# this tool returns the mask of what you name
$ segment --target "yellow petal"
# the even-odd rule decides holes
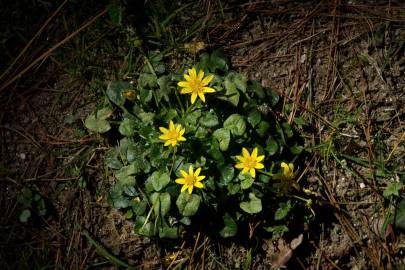
[[[260,161],[264,160],[265,156],[263,155],[260,156],[256,158],[256,162],[262,162]]]
[[[204,71],[200,70],[198,74],[197,78],[199,81],[203,81],[202,80],[204,76]]]
[[[265,166],[261,163],[256,163],[255,168],[256,169],[263,169],[264,167]]]
[[[188,80],[188,82],[192,80],[190,76],[188,74],[184,74],[184,78],[185,78],[187,82]]]
[[[239,163],[234,166],[239,169],[243,169],[244,167],[243,163]]]
[[[197,98],[197,95],[194,91],[191,96],[191,103],[194,104]]]
[[[204,175],[200,176],[197,176],[197,182],[196,183],[203,180],[203,178],[204,180],[206,176],[202,176]]]
[[[181,136],[179,136],[177,140],[180,141],[186,141],[186,138],[185,138]]]
[[[159,127],[159,130],[163,133],[167,133],[168,131],[169,130],[163,127]]]
[[[168,140],[167,134],[166,134],[159,136],[159,139],[164,140]]]
[[[181,192],[184,192],[186,190],[188,186],[187,185],[183,185],[181,189]]]
[[[164,146],[168,146],[172,143],[170,141],[166,141],[164,144]]]
[[[185,184],[185,179],[183,178],[179,178],[175,180],[176,183],[181,184]]]
[[[171,143],[172,146],[175,147],[177,143],[177,141],[176,140],[172,140]]]
[[[179,81],[177,85],[181,87],[187,88],[190,87],[190,83],[185,81]]]
[[[194,175],[193,168],[190,164],[189,168],[189,172],[187,173],[191,176],[193,176]]]
[[[283,170],[283,173],[287,173],[289,171],[289,167],[285,162],[281,162],[281,163],[280,167],[281,166]]]
[[[239,161],[244,162],[245,158],[241,156],[237,155],[236,157]]]
[[[183,94],[187,94],[192,92],[192,89],[190,88],[184,88],[180,90],[180,93]]]
[[[212,80],[214,77],[214,75],[210,74],[206,76],[202,81],[204,85],[208,85]]]
[[[258,150],[256,146],[252,152],[251,157],[254,159],[256,159],[258,152]]]
[[[216,90],[210,87],[203,87],[203,92],[206,93],[212,93],[216,92]]]
[[[180,133],[181,127],[181,125],[176,125],[176,128],[175,129],[177,133]]]
[[[243,169],[241,173],[244,174],[249,171],[249,168],[247,167],[243,167]]]
[[[250,155],[247,149],[245,147],[244,149],[243,147],[242,152],[244,158],[250,157]]]
[[[294,171],[294,167],[293,163],[289,163],[289,168],[292,173]]]
[[[188,185],[188,190],[189,194],[192,194],[193,186],[194,185],[190,185],[189,187]]]
[[[253,168],[251,168],[250,171],[249,171],[252,177],[255,178],[256,174],[255,173],[255,169]]]
[[[196,71],[194,67],[193,68],[188,70],[188,72],[191,78],[194,79],[197,77]]]
[[[204,186],[201,182],[197,182],[193,185],[198,188],[203,188]]]
[[[198,167],[194,173],[195,178],[196,177],[200,174],[201,170],[200,166],[199,169]]]
[[[174,130],[175,128],[174,124],[172,120],[170,120],[169,125],[169,130]]]
[[[204,93],[199,92],[198,95],[203,102],[205,102],[205,98]]]
[[[181,136],[185,133],[185,129],[182,129],[179,133],[180,137]]]
[[[180,170],[180,174],[185,178],[188,176],[187,172],[183,170]]]

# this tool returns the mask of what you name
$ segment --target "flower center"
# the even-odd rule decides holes
[[[249,157],[245,159],[244,166],[247,168],[252,169],[250,168],[255,168],[256,164],[256,160],[250,157]]]
[[[194,92],[198,93],[201,92],[202,88],[202,82],[197,80],[194,80],[190,82],[190,87],[193,91]]]
[[[168,136],[168,140],[177,140],[177,139],[179,135],[177,131],[175,130],[170,130],[167,135]]]
[[[193,186],[196,180],[196,177],[193,175],[188,175],[185,179],[185,184],[191,186]]]

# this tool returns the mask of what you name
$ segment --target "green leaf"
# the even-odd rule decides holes
[[[109,193],[108,196],[108,201],[109,205],[115,208],[120,209],[129,207],[131,205],[131,201],[126,197],[122,195],[124,186],[120,184],[116,184],[111,188]]]
[[[151,221],[147,222],[146,221],[146,217],[144,216],[137,216],[135,220],[135,229],[137,232],[137,233],[148,237],[152,237],[153,236],[157,233],[155,225]]]
[[[120,5],[116,2],[113,2],[113,3],[107,6],[107,8],[108,14],[112,23],[116,26],[121,26],[122,20],[122,9]]]
[[[224,128],[220,128],[213,133],[213,137],[217,140],[218,140],[220,150],[222,151],[226,151],[228,149],[230,141],[230,132],[229,130]]]
[[[234,176],[234,167],[228,164],[224,165],[222,165],[219,169],[221,174],[220,183],[220,184],[225,186],[227,185],[233,180]]]
[[[201,139],[207,138],[208,134],[208,133],[207,129],[201,126],[200,127],[199,126],[195,132],[195,137]]]
[[[218,140],[215,138],[214,137],[211,141],[210,148],[207,152],[217,163],[218,164],[223,164],[225,161],[224,157],[220,149],[220,146]]]
[[[296,144],[295,145],[290,147],[290,150],[293,155],[298,155],[303,151],[304,147],[300,145]]]
[[[238,89],[245,93],[247,88],[247,77],[243,74],[237,73],[233,73],[233,78],[232,78],[234,83]]]
[[[159,237],[162,238],[175,239],[179,237],[179,229],[176,227],[171,227],[164,223],[159,229]]]
[[[236,107],[238,105],[239,101],[240,95],[234,82],[228,77],[226,77],[224,83],[225,90],[226,90],[224,99],[228,101],[233,105]]]
[[[287,138],[292,138],[294,134],[292,129],[290,125],[291,124],[289,124],[286,122],[282,124],[283,129],[284,133],[285,134]]]
[[[180,213],[184,216],[188,217],[192,216],[196,213],[198,209],[200,204],[201,198],[199,195],[195,194],[190,194],[186,192],[181,192],[176,202],[176,204],[178,208]]]
[[[268,133],[270,126],[270,124],[268,122],[264,121],[262,121],[258,126],[256,130],[256,131],[260,137],[265,137]]]
[[[158,86],[157,82],[157,78],[154,74],[148,73],[141,73],[138,79],[138,83],[140,87],[145,89],[148,88],[148,89],[157,87]]]
[[[270,103],[271,107],[275,107],[279,101],[280,97],[279,96],[275,91],[271,90],[268,91],[268,92],[270,96]]]
[[[204,127],[211,128],[216,126],[220,123],[219,122],[218,118],[213,109],[212,109],[208,112],[206,112],[204,116],[200,118],[200,124],[204,126]]]
[[[143,104],[146,104],[152,100],[153,94],[152,90],[149,90],[141,88],[140,91],[140,99]]]
[[[295,117],[294,119],[294,123],[299,126],[302,126],[304,123],[304,119],[301,117]]]
[[[405,199],[402,199],[399,203],[396,208],[395,219],[395,225],[399,228],[403,230],[405,230]]]
[[[132,207],[133,213],[136,215],[143,215],[145,212],[146,208],[148,204],[149,203],[145,200],[141,200],[143,201],[135,202],[134,205]]]
[[[182,217],[184,218],[180,219],[180,222],[185,225],[190,225],[191,223],[191,219],[188,217]]]
[[[106,93],[109,99],[115,104],[121,107],[123,106],[125,102],[125,97],[121,93],[125,91],[132,88],[131,84],[129,82],[119,81],[113,81],[108,85]]]
[[[157,171],[153,172],[151,176],[150,175],[147,181],[150,181],[152,184],[155,191],[161,191],[170,181],[170,177],[166,172]]]
[[[255,127],[260,123],[261,119],[261,114],[258,110],[254,110],[250,112],[248,116],[247,121],[253,126],[251,127]]]
[[[277,141],[271,136],[269,136],[266,142],[266,146],[265,149],[268,153],[269,156],[276,154],[279,149],[279,146]]]
[[[119,184],[122,185],[135,185],[136,180],[134,176],[133,175],[138,172],[132,164],[131,165],[125,166],[120,169],[116,174],[115,176],[117,179]]]
[[[241,115],[237,114],[232,114],[225,120],[224,124],[224,128],[225,128],[231,131],[232,134],[236,136],[241,136],[245,133],[246,127],[246,123],[244,119]]]
[[[187,114],[186,117],[185,122],[186,120],[185,127],[188,133],[189,132],[195,132],[197,129],[198,125],[195,124],[198,123],[199,119],[201,116],[201,111],[202,110],[198,109],[192,112]]]
[[[286,201],[288,202],[283,202],[279,203],[279,207],[276,211],[275,213],[274,220],[279,221],[277,220],[281,220],[285,218],[292,208],[291,201]]]
[[[140,112],[138,115],[138,116],[143,123],[146,124],[151,124],[153,123],[154,115],[156,114],[149,112]]]
[[[256,80],[253,80],[251,85],[250,87],[251,91],[255,93],[259,99],[263,99],[267,96],[266,95],[260,82]]]
[[[110,108],[106,107],[101,109],[96,112],[96,118],[99,119],[105,120],[106,119],[111,116],[113,112]]]
[[[163,217],[169,212],[171,203],[171,198],[169,194],[169,193],[164,192],[166,193],[153,193],[150,198],[150,202],[152,205],[156,216],[159,216]]]
[[[108,108],[104,108],[100,110],[99,110],[94,114],[88,115],[85,121],[85,126],[92,131],[99,133],[104,133],[111,129],[109,122],[105,119],[112,115],[112,110]]]
[[[250,214],[253,214],[258,213],[262,211],[262,204],[260,199],[256,197],[254,193],[250,192],[252,193],[249,193],[249,201],[245,201],[240,203],[240,208],[244,211]]]
[[[233,184],[231,183],[227,185],[228,190],[229,194],[233,195],[237,194],[240,190],[241,186],[240,188],[240,184]]]
[[[223,71],[227,71],[229,69],[228,62],[228,61],[225,55],[219,50],[215,50],[211,55],[206,54],[208,53],[203,53],[200,57],[200,64],[204,67],[208,68],[211,72],[215,72],[218,69]]]
[[[241,189],[245,190],[251,187],[254,181],[254,179],[249,173],[245,173],[245,174],[240,173],[238,177],[241,181]]]
[[[236,223],[232,217],[227,213],[226,213],[223,218],[224,222],[224,226],[220,232],[221,237],[226,238],[232,237],[235,236],[238,230],[237,224]]]
[[[105,155],[105,160],[106,164],[109,168],[116,169],[118,170],[122,168],[123,164],[121,162],[118,158],[117,150],[114,148],[112,148],[108,150]]]
[[[272,240],[277,240],[282,237],[284,233],[289,231],[288,227],[284,225],[279,225],[275,226],[265,227],[264,229],[268,232],[272,233]]]
[[[156,94],[157,101],[159,102],[161,100],[162,96],[166,102],[169,102],[170,85],[169,85],[171,80],[170,76],[166,75],[165,75],[163,76],[162,76],[157,79],[157,83],[159,86],[159,90],[155,92]]]
[[[123,135],[128,137],[132,137],[135,133],[136,129],[136,123],[134,120],[130,119],[127,118],[122,121],[119,127],[119,132]]]
[[[28,221],[31,216],[31,211],[29,209],[25,209],[20,213],[19,218],[20,222],[25,223]]]
[[[399,196],[399,192],[403,187],[404,186],[403,183],[399,182],[392,182],[394,183],[389,183],[385,190],[384,189],[383,196],[386,198],[388,198],[392,196]]]

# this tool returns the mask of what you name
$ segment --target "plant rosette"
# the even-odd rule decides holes
[[[194,66],[185,65],[176,72],[168,71],[163,62],[163,57],[157,52],[150,53],[147,59],[148,65],[141,71],[135,85],[125,81],[112,81],[106,89],[107,102],[86,119],[85,124],[88,129],[96,133],[103,133],[120,142],[105,153],[106,166],[115,180],[108,197],[110,205],[125,211],[128,219],[134,220],[135,230],[139,234],[164,238],[177,238],[186,227],[192,225],[196,215],[210,215],[210,220],[225,224],[218,232],[222,237],[233,237],[238,231],[238,227],[259,218],[266,230],[273,233],[285,232],[293,213],[292,209],[301,203],[293,195],[300,190],[295,180],[296,172],[291,161],[297,159],[303,149],[293,131],[292,127],[275,113],[279,100],[278,95],[269,89],[265,89],[256,81],[248,81],[245,75],[230,70],[228,61],[218,50],[210,54],[204,53]]]

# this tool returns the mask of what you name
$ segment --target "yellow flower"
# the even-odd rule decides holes
[[[204,73],[201,69],[197,74],[196,69],[193,67],[192,69],[188,69],[188,74],[183,74],[186,81],[182,81],[178,82],[178,86],[183,87],[180,91],[181,94],[191,94],[191,103],[194,104],[198,96],[205,103],[205,98],[204,93],[212,93],[216,91],[212,88],[206,86],[211,82],[214,77],[212,74],[208,75],[204,78]]]
[[[169,129],[167,129],[163,127],[159,127],[160,131],[164,134],[159,137],[159,139],[166,141],[165,142],[164,146],[169,146],[170,144],[173,148],[177,143],[181,141],[186,141],[186,139],[182,136],[185,132],[185,129],[181,129],[181,125],[179,124],[175,126],[172,120],[170,120],[169,125]]]
[[[258,151],[257,147],[253,149],[251,156],[249,153],[247,149],[243,147],[242,152],[243,156],[236,156],[236,158],[241,162],[235,165],[235,167],[239,169],[242,169],[242,174],[249,172],[253,178],[256,174],[255,169],[263,169],[264,165],[260,162],[264,160],[264,155],[258,156],[257,157]]]
[[[291,163],[288,164],[284,162],[281,163],[282,173],[282,177],[285,179],[292,179],[294,176],[294,165]]]
[[[200,172],[201,172],[201,168],[197,168],[195,172],[194,173],[193,168],[190,164],[189,168],[189,172],[188,173],[183,170],[180,170],[180,172],[183,177],[184,178],[179,178],[175,180],[175,182],[184,186],[181,188],[181,192],[183,192],[188,189],[189,194],[191,194],[193,190],[193,187],[199,188],[203,188],[205,186],[199,181],[201,181],[206,177],[204,176],[199,176]]]

